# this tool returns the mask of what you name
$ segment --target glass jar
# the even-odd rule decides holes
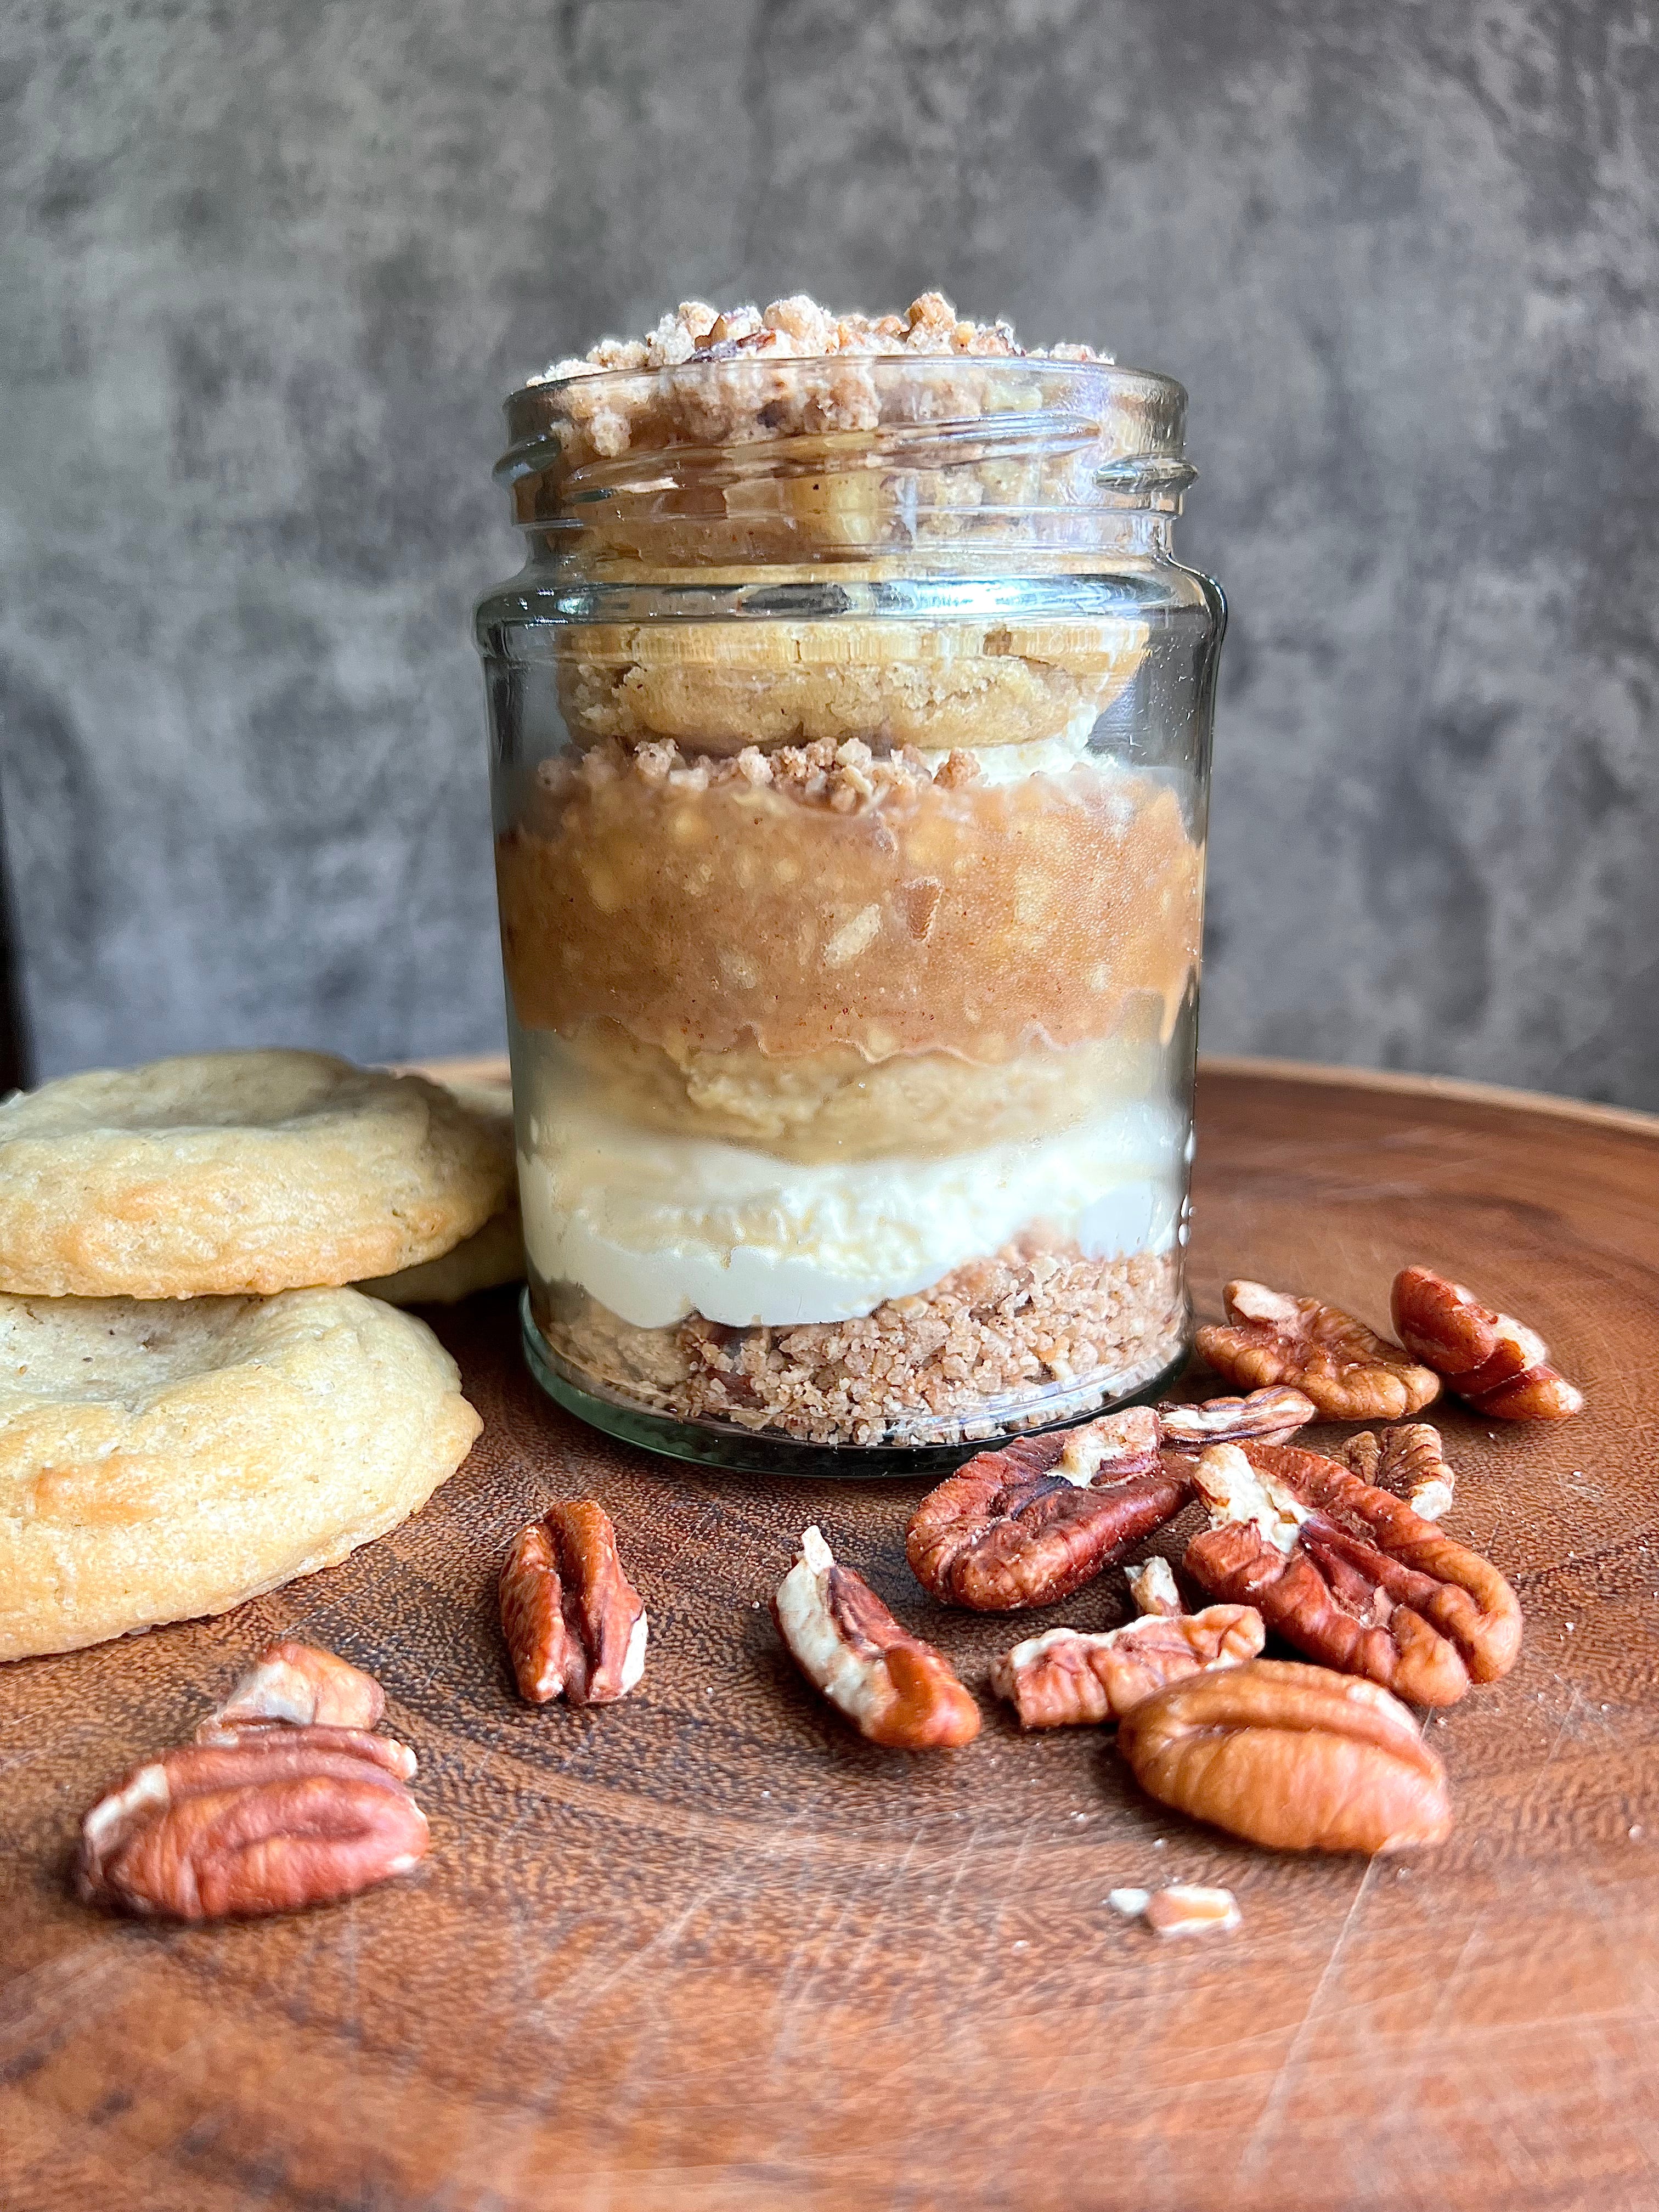
[[[524,1322],[530,1365],[550,1394],[599,1427],[669,1454],[732,1468],[929,1473],[999,1437],[1085,1416],[1158,1390],[1187,1357],[1190,1318],[1183,1274],[1211,717],[1224,608],[1216,586],[1174,561],[1171,532],[1186,484],[1184,392],[1170,379],[1088,361],[961,356],[766,361],[720,347],[678,367],[534,382],[506,403],[509,449],[498,468],[529,544],[526,568],[477,609],[489,698],[499,890],[528,1274]]]

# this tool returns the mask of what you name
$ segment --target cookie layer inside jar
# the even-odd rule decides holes
[[[1131,683],[1146,645],[1146,626],[1131,617],[1109,621],[980,623],[854,620],[617,625],[573,628],[558,664],[559,700],[573,738],[580,746],[614,738],[629,746],[665,738],[697,753],[731,757],[747,748],[863,739],[884,752],[908,744],[940,755],[959,746],[981,752],[1051,742],[1082,750],[1097,719]],[[769,580],[756,570],[745,580]]]

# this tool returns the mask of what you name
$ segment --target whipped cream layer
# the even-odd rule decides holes
[[[1168,1115],[1145,1105],[1125,1107],[1044,1139],[1017,1140],[951,1158],[796,1164],[738,1145],[643,1129],[565,1096],[531,1102],[520,1167],[526,1250],[543,1280],[576,1284],[622,1320],[642,1328],[672,1325],[694,1311],[727,1326],[787,1325],[861,1317],[886,1300],[925,1291],[959,1266],[992,1255],[1027,1231],[1101,1259],[1167,1249],[1176,1243],[1185,1171],[1184,1133]]]
[[[1063,731],[1049,738],[1002,744],[968,745],[940,750],[918,747],[917,755],[930,775],[936,776],[953,757],[968,757],[975,763],[980,783],[1004,786],[1040,773],[1058,777],[1082,766],[1109,773],[1117,765],[1102,756],[1091,756],[1091,743],[1098,716],[1091,706],[1074,714]]]

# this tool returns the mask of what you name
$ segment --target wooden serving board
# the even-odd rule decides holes
[[[903,1488],[717,1478],[609,1444],[538,1398],[520,1366],[512,1297],[497,1293],[439,1321],[487,1425],[472,1460],[417,1520],[336,1570],[220,1619],[0,1673],[0,2202],[11,2212],[562,2207],[562,2212],[734,2212],[734,2208],[1164,2208],[1650,2207],[1659,2200],[1659,1121],[1450,1086],[1231,1063],[1202,1078],[1193,1274],[1207,1312],[1231,1273],[1319,1291],[1380,1322],[1393,1269],[1413,1259],[1458,1274],[1540,1327],[1590,1399],[1585,1417],[1554,1430],[1498,1429],[1452,1411],[1443,1424],[1462,1481],[1449,1526],[1498,1559],[1522,1594],[1528,1643],[1515,1674],[1429,1726],[1452,1776],[1459,1825],[1444,1848],[1402,1862],[1293,1858],[1235,1844],[1144,1801],[1102,1731],[1023,1738],[987,1697],[984,1735],[963,1753],[911,1759],[864,1746],[808,1694],[781,1653],[763,1604],[807,1519],[977,1683],[1010,1626],[931,1607],[902,1563]],[[179,1739],[264,1641],[289,1631],[340,1650],[386,1680],[392,1727],[418,1747],[434,1850],[420,1875],[337,1909],[265,1923],[183,1931],[106,1920],[70,1900],[64,1875],[78,1810],[133,1759]],[[513,1696],[496,1626],[494,1576],[509,1529],[558,1492],[592,1492],[611,1510],[652,1618],[650,1662],[640,1692],[611,1711],[529,1711]],[[1244,1914],[1237,1935],[1165,1945],[1107,1908],[1109,1889],[1184,1879],[1227,1884]],[[1111,1574],[1054,1615],[1100,1626],[1120,1617],[1121,1578]]]

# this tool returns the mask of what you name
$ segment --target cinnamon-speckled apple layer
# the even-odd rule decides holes
[[[865,744],[812,746],[684,762],[672,745],[602,746],[544,763],[519,822],[497,841],[498,878],[507,980],[519,1023],[569,1034],[604,1020],[674,1054],[750,1048],[782,1058],[849,1047],[873,1063],[902,1053],[944,1051],[984,1066],[1004,1063],[1033,1042],[1062,1048],[1111,1036],[1147,994],[1162,1004],[1165,1036],[1172,1030],[1200,957],[1202,862],[1174,791],[1152,777],[1090,764],[988,783],[972,756],[954,753],[935,774],[914,753],[877,758]]]

